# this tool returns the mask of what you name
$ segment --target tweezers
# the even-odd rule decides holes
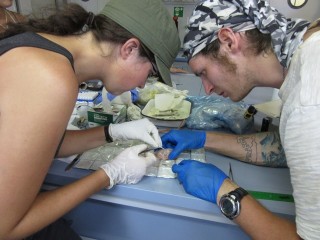
[[[79,154],[75,157],[73,161],[68,164],[65,169],[65,171],[69,171],[80,159],[80,157],[81,157],[83,153]]]
[[[142,151],[141,153],[140,151],[140,154],[145,153],[151,151],[156,152],[164,148],[160,147],[154,147],[152,148],[147,148],[147,149]]]
[[[228,174],[230,179],[234,182],[235,182],[234,179],[232,169],[230,161],[229,164],[229,174]]]

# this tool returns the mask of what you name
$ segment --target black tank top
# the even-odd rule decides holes
[[[28,47],[34,47],[52,51],[60,54],[63,55],[69,60],[72,67],[74,70],[74,62],[72,54],[66,49],[63,47],[37,34],[32,32],[27,32],[19,34],[0,40],[0,56],[6,52],[14,48],[27,46]],[[58,153],[64,138],[65,134],[65,132],[58,146],[55,156],[56,157]]]
[[[72,66],[73,69],[74,67],[74,62],[73,57],[69,51],[63,47],[37,34],[32,32],[27,32],[19,34],[0,40],[0,55],[1,55],[10,50],[17,47],[23,47],[23,46],[39,48],[52,51],[60,54],[65,56],[70,62]]]

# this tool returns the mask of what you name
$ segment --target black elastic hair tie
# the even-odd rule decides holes
[[[92,27],[92,24],[94,20],[95,15],[93,14],[95,13],[89,12],[89,14],[86,21],[86,25],[90,28]]]

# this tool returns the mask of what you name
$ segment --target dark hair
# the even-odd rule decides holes
[[[84,8],[77,4],[71,3],[69,4],[65,4],[63,8],[54,10],[52,14],[47,17],[36,18],[38,17],[30,18],[25,22],[10,24],[5,32],[0,34],[0,40],[24,32],[35,32],[52,34],[57,36],[78,35],[90,30],[98,42],[105,41],[111,42],[117,44],[121,44],[125,42],[129,39],[135,37],[134,35],[114,21],[102,14],[95,15],[90,24],[90,26],[87,25],[88,20],[92,15],[92,13],[87,12]],[[145,53],[145,51],[149,51],[149,49],[143,50],[145,49],[140,48],[140,55],[145,57],[153,53]]]
[[[273,51],[272,47],[271,38],[270,34],[264,34],[260,32],[260,31],[256,29],[252,29],[245,32],[245,36],[246,36],[249,43],[249,47],[247,49],[249,52],[255,54],[253,55],[257,55],[263,52],[266,52]],[[200,52],[204,55],[209,55],[209,54],[213,57],[219,59],[219,55],[220,43],[218,39],[209,44]]]

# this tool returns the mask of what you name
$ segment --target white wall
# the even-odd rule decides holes
[[[303,18],[312,21],[320,17],[320,0],[308,0],[308,3],[301,9],[293,9],[289,7],[286,0],[268,0],[272,6],[276,7],[277,9],[288,17]],[[184,16],[181,18],[179,18],[179,31],[181,39],[184,37],[185,27],[194,8],[195,4],[191,4],[189,0],[163,0],[163,1],[171,15],[173,16],[173,8],[176,6],[184,7]],[[21,12],[24,14],[30,14],[33,10],[45,5],[54,4],[57,0],[16,0],[21,8]],[[69,2],[73,2],[77,3],[81,5],[87,9],[97,14],[109,0],[66,0]],[[15,10],[15,7],[12,8]]]
[[[165,4],[168,10],[172,17],[174,16],[174,7],[183,7],[184,9],[184,13],[183,17],[179,17],[178,21],[178,25],[179,35],[181,42],[181,47],[182,45],[183,39],[185,34],[185,30],[190,17],[195,6],[194,4],[190,4],[175,2],[177,3],[169,2],[165,2]]]
[[[55,0],[17,0],[17,2],[19,5],[21,13],[25,15],[34,14],[38,14],[44,8],[49,6],[51,7],[55,6]]]
[[[89,0],[85,1],[81,0],[68,0],[68,2],[71,2],[76,3],[80,5],[86,9],[88,11],[90,11],[94,13],[95,14],[99,13],[103,8],[105,5],[109,0]]]
[[[301,18],[305,19],[309,21],[313,21],[319,18],[320,18],[320,1],[318,0],[308,0],[307,4],[302,8],[300,9],[294,9],[288,6],[287,0],[269,0],[271,6],[275,7],[277,9],[283,14],[287,17],[296,18]]]
[[[53,6],[56,4],[57,0],[16,0],[18,3],[20,7],[21,13],[27,15],[32,13],[36,13],[43,8],[49,6]],[[102,9],[109,0],[89,0],[85,1],[81,0],[60,0],[60,2],[64,2],[63,1],[76,3],[82,6],[89,11],[91,11],[96,14],[97,13]]]

